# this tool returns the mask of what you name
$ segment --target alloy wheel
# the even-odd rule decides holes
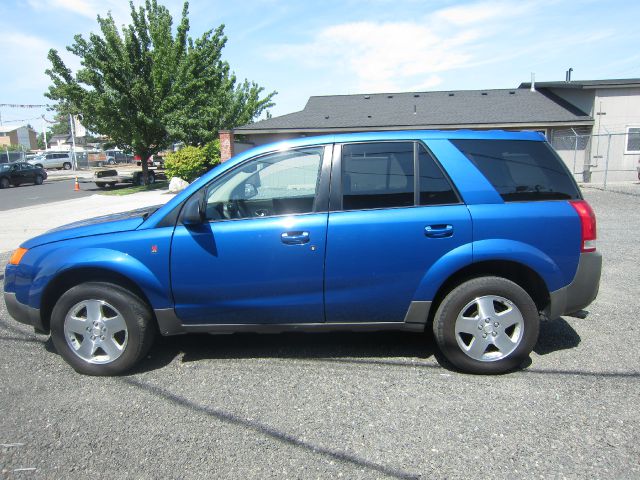
[[[466,355],[475,360],[489,362],[500,360],[510,355],[518,346],[523,338],[524,328],[524,321],[522,313],[513,302],[503,297],[494,295],[486,295],[474,299],[463,308],[458,315],[455,324],[455,337],[459,347]]]
[[[128,329],[123,316],[117,309],[105,301],[94,299],[88,299],[75,304],[68,312],[64,321],[64,333],[65,339],[72,352],[85,361],[94,364],[106,364],[114,361],[124,353],[128,340]]]

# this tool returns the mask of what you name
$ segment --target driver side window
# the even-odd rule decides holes
[[[273,153],[250,160],[210,185],[206,193],[206,216],[208,220],[229,219],[241,219],[282,215],[309,213],[313,211],[324,147],[313,147]]]

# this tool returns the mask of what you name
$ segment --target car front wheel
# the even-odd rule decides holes
[[[155,332],[150,309],[139,297],[121,287],[113,284],[100,282],[91,282],[75,286],[62,295],[54,307],[51,317],[51,338],[58,352],[77,372],[89,375],[118,375],[132,368],[145,356],[152,344]]]
[[[35,180],[35,185],[42,185],[43,181],[43,179],[42,175],[36,175]]]
[[[481,374],[494,374],[503,373],[517,368],[527,359],[537,341],[539,330],[539,315],[535,304],[527,292],[514,282],[500,277],[480,277],[465,282],[452,290],[441,302],[434,317],[433,330],[436,341],[443,355],[456,367],[465,372]]]
[[[0,189],[2,189],[9,188],[10,184],[9,179],[8,179],[4,177],[2,178],[0,178]]]
[[[63,162],[63,168],[64,170],[68,170],[71,169],[71,164],[69,162],[65,162],[64,164]]]

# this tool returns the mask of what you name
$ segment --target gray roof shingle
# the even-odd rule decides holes
[[[294,131],[396,128],[442,128],[462,126],[504,125],[559,124],[587,124],[593,121],[589,115],[568,104],[560,104],[545,93],[520,89],[501,89],[497,90],[476,90],[345,95],[321,96],[310,96],[304,110],[242,126],[234,129],[238,134],[280,131]]]
[[[640,78],[631,78],[627,79],[615,79],[593,80],[572,80],[568,82],[564,81],[535,82],[536,88],[552,88],[575,89],[611,88],[618,88],[623,87],[631,88],[640,86]],[[519,89],[530,88],[530,82],[520,83]]]

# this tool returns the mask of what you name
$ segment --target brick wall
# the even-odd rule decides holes
[[[233,156],[234,152],[233,153],[234,136],[233,131],[227,130],[220,130],[219,133],[220,142],[221,162],[223,162],[229,159]]]

